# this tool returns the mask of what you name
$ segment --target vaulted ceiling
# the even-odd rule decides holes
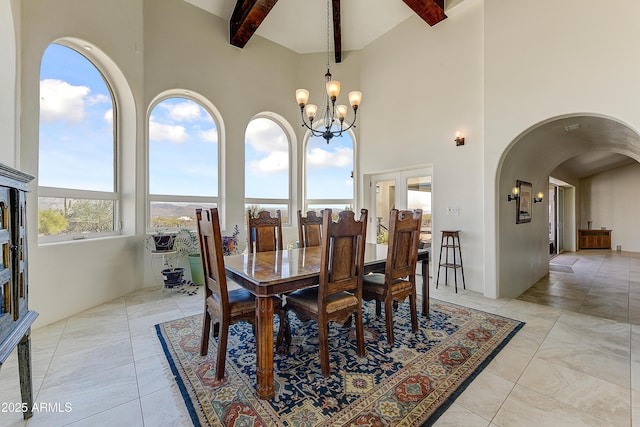
[[[298,53],[322,52],[327,50],[327,0],[184,0],[229,22],[229,40],[232,45],[242,48],[249,42],[252,36],[256,34],[288,48]],[[413,15],[419,16],[429,25],[434,25],[446,18],[444,0],[329,0],[331,7],[331,48],[335,53],[337,62],[341,62],[341,51],[361,49],[369,43]],[[452,4],[459,3],[463,0],[451,0]]]
[[[327,51],[327,0],[183,0],[221,18],[229,23],[229,44],[250,50],[252,36],[258,35],[301,54]],[[331,20],[330,49],[335,52],[337,62],[341,62],[341,51],[359,50],[412,16],[419,16],[425,21],[425,25],[434,25],[446,18],[446,12],[461,4],[463,0],[401,0],[329,0],[332,9]],[[576,177],[581,178],[635,162],[632,158],[606,150],[596,152],[588,151],[567,161],[559,167]],[[607,136],[601,136],[605,140],[617,138],[617,134],[613,132]]]

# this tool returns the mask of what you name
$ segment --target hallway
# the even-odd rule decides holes
[[[561,254],[550,260],[550,270],[548,275],[541,279],[516,299],[599,317],[632,324],[640,324],[640,253],[632,252],[620,252],[604,250],[585,250],[577,252],[569,252]]]

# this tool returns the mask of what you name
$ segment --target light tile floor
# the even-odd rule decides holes
[[[633,324],[640,325],[640,253],[597,250],[584,250],[577,252],[564,253],[550,260],[552,271],[522,294],[518,299],[568,310]]]
[[[526,321],[526,325],[443,415],[437,422],[439,426],[640,426],[640,331],[638,326],[515,299],[488,299],[475,292],[461,290],[455,295],[451,286],[441,286],[436,291],[433,282],[430,287],[432,297]],[[153,288],[146,288],[35,331],[32,335],[33,373],[35,401],[56,410],[56,403],[62,410],[37,412],[26,424],[19,413],[0,412],[0,426],[179,426],[190,425],[190,421],[181,417],[183,405],[166,376],[152,329],[157,323],[198,313],[202,310],[202,294],[189,296]],[[20,401],[17,363],[14,353],[0,371],[0,405]],[[70,411],[64,412],[66,402],[70,405]]]

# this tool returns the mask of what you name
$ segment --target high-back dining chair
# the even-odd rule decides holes
[[[418,209],[413,211],[392,209],[390,212],[388,250],[384,274],[376,273],[365,275],[363,279],[363,301],[376,300],[376,314],[381,315],[381,303],[384,303],[387,338],[387,342],[391,347],[394,343],[393,322],[393,301],[403,302],[409,296],[412,329],[415,333],[418,329],[418,322],[416,305],[416,285],[415,274],[422,216],[422,210]]]
[[[298,230],[300,247],[305,247],[320,246],[322,239],[322,216],[318,217],[315,211],[308,211],[306,217],[303,217],[301,210],[298,210]]]
[[[354,314],[356,315],[356,339],[358,356],[364,357],[365,351],[361,294],[367,219],[368,211],[362,208],[359,220],[355,220],[355,211],[341,211],[337,222],[333,222],[331,209],[324,209],[323,214],[320,272],[319,277],[319,286],[296,291],[287,295],[283,310],[285,316],[288,310],[294,311],[301,320],[314,319],[318,322],[320,356],[322,373],[325,377],[330,375],[328,332],[329,323],[333,321],[343,323]]]
[[[263,210],[258,212],[258,216],[254,218],[249,210],[248,213],[248,229],[249,251],[252,252],[283,250],[282,235],[281,210],[276,210],[276,218],[272,217],[269,211]]]
[[[255,297],[245,289],[236,289],[228,292],[218,211],[216,207],[204,211],[198,207],[196,211],[197,224],[205,284],[205,300],[203,324],[200,347],[200,355],[207,356],[212,323],[214,337],[219,335],[216,369],[216,379],[221,380],[224,376],[229,326],[234,323],[244,321],[250,323],[255,327],[256,308]],[[279,298],[274,297],[274,306],[280,311],[281,306]],[[289,323],[281,323],[282,327],[287,326]]]

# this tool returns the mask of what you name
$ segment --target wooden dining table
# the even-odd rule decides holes
[[[274,398],[274,313],[273,296],[277,296],[319,284],[320,260],[320,247],[309,247],[265,252],[257,252],[225,256],[225,267],[227,276],[256,296],[256,356],[257,394],[262,399]],[[364,273],[377,272],[384,273],[388,246],[367,242],[365,252]],[[422,314],[427,317],[429,310],[429,285],[428,267],[431,247],[418,250],[418,260],[421,264],[422,284]]]

